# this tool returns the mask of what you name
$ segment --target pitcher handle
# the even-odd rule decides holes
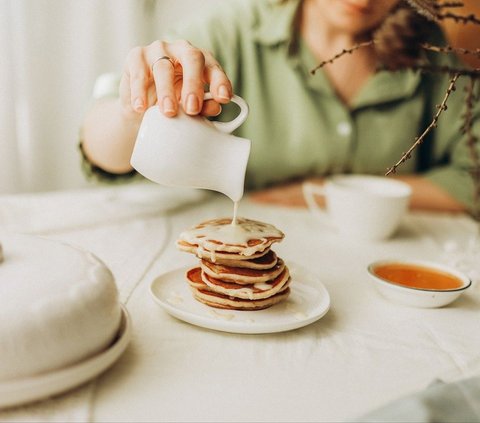
[[[226,133],[231,133],[242,124],[243,124],[247,117],[249,113],[249,109],[248,105],[244,99],[236,95],[232,96],[231,101],[238,105],[240,109],[239,115],[231,121],[227,122],[211,121],[212,124],[219,130]],[[204,96],[204,100],[213,99],[212,93],[208,92]]]

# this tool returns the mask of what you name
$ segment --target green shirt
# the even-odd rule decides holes
[[[235,92],[246,100],[250,107],[250,114],[247,120],[234,134],[251,139],[252,145],[246,177],[246,189],[256,189],[293,178],[317,175],[326,176],[337,173],[360,173],[381,175],[396,162],[430,123],[445,94],[450,77],[442,75],[424,74],[410,70],[393,72],[379,71],[369,79],[348,108],[337,96],[322,69],[312,76],[309,71],[318,64],[305,43],[294,34],[293,23],[300,0],[291,0],[282,4],[271,0],[230,0],[192,22],[177,27],[166,39],[186,39],[195,46],[210,50],[221,64],[232,82]],[[398,168],[398,173],[421,173],[463,203],[472,207],[474,186],[468,170],[472,165],[465,138],[461,133],[465,78],[460,78],[448,102],[448,108],[439,118],[438,126],[411,159]],[[458,65],[457,58],[430,53],[430,60],[435,63]],[[230,120],[236,112],[235,106],[227,105],[220,118]],[[478,134],[480,128],[477,109],[475,129]]]

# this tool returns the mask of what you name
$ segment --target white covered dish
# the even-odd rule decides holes
[[[117,335],[120,325],[122,313],[117,290],[112,273],[100,260],[90,253],[59,242],[33,236],[10,234],[1,236],[4,259],[0,263],[0,384],[42,374],[70,366],[94,356],[109,347]]]

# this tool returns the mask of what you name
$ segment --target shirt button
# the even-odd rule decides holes
[[[332,174],[337,174],[344,173],[344,167],[341,165],[337,164],[337,165],[332,166],[331,171]]]
[[[342,136],[348,136],[351,134],[352,130],[350,123],[346,122],[340,122],[337,126],[337,133]]]

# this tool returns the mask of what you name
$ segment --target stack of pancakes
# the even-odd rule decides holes
[[[260,310],[271,306],[287,298],[290,292],[290,278],[288,269],[283,260],[270,248],[273,243],[282,241],[284,234],[272,225],[250,219],[238,218],[235,224],[227,218],[206,221],[182,233],[177,243],[178,249],[194,254],[201,259],[199,265],[187,271],[186,278],[196,299],[212,307],[236,310]]]

